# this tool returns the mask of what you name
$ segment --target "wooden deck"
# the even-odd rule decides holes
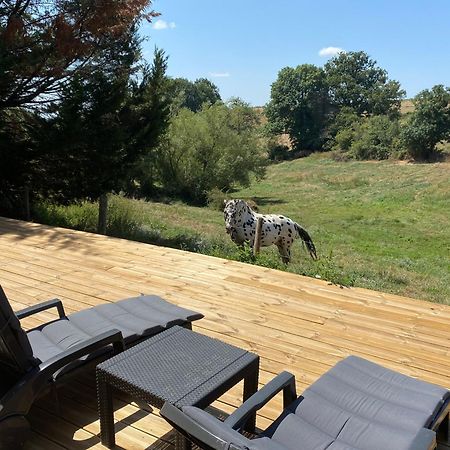
[[[326,282],[292,274],[196,254],[96,235],[0,218],[0,281],[16,310],[49,298],[60,297],[69,313],[93,305],[143,293],[156,293],[175,303],[204,313],[206,317],[193,327],[200,332],[256,352],[261,356],[261,385],[265,383],[276,374],[285,369],[295,373],[299,392],[306,387],[337,361],[350,354],[356,354],[407,374],[450,388],[450,307],[372,291],[331,285]],[[52,399],[43,399],[32,409],[31,418],[34,431],[29,449],[101,449],[96,408],[95,388],[91,377],[85,377],[62,389],[60,393],[61,405],[59,411]],[[173,437],[169,427],[156,411],[147,412],[121,398],[115,416],[118,421],[117,445],[125,449],[157,449],[171,447],[169,443]],[[213,406],[228,413],[240,402],[241,390],[239,386],[225,395]],[[258,416],[258,425],[263,428],[279,411],[281,400],[276,398]],[[30,327],[54,317],[49,311],[24,321],[24,327]]]

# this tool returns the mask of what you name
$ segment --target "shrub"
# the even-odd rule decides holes
[[[345,154],[350,158],[364,160],[371,159],[380,160],[389,158],[394,152],[398,152],[400,147],[399,130],[399,124],[397,120],[383,115],[360,119],[339,130],[334,139],[335,143],[333,147],[336,156],[338,151]]]
[[[344,106],[340,111],[336,113],[330,122],[327,132],[328,134],[327,142],[325,148],[345,152],[349,150],[354,138],[354,133],[362,119],[357,115],[353,109]]]
[[[272,143],[269,147],[268,156],[271,161],[277,162],[292,159],[293,155],[293,153],[289,148],[288,146],[282,144],[276,143]]]
[[[336,134],[335,139],[335,145],[333,148],[342,152],[348,152],[352,145],[355,138],[355,129],[351,126],[351,127],[342,129]]]
[[[370,117],[364,120],[356,130],[354,140],[351,145],[350,149],[350,153],[354,158],[363,160],[368,159],[382,160],[389,158],[394,148],[397,148],[399,144],[399,126],[398,121],[383,115]]]
[[[228,190],[235,184],[249,186],[251,173],[259,177],[263,176],[267,162],[267,151],[255,125],[254,112],[251,108],[235,101],[230,107],[222,104],[206,105],[197,114],[183,108],[172,120],[167,134],[160,146],[156,156],[156,165],[160,181],[165,191],[169,194],[199,203],[206,203],[208,193],[214,188],[224,191]]]
[[[140,232],[144,219],[143,208],[140,202],[131,200],[118,195],[109,197],[107,224],[107,234],[113,236],[133,239],[136,234]]]
[[[33,217],[41,223],[84,231],[95,232],[97,228],[98,214],[98,208],[97,204],[85,201],[66,206],[54,204],[44,200],[33,205]]]

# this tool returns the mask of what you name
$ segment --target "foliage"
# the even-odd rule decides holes
[[[269,148],[268,156],[271,161],[276,162],[292,159],[294,155],[294,152],[290,150],[288,146],[279,143],[273,140],[269,140],[268,144]]]
[[[160,180],[165,191],[173,195],[203,203],[207,197],[207,192],[214,188],[224,191],[229,189],[235,184],[250,185],[250,174],[255,173],[259,178],[263,175],[266,162],[266,157],[261,140],[254,127],[256,115],[250,107],[241,102],[236,102],[228,106],[222,104],[206,105],[198,114],[184,108],[172,119],[167,134],[161,143],[156,156],[156,165]]]
[[[136,179],[142,180],[141,189],[151,192],[153,185],[152,171],[154,166],[153,161],[156,157],[155,153],[162,137],[167,129],[169,123],[171,99],[168,89],[168,80],[166,76],[167,64],[167,58],[163,50],[155,50],[154,59],[152,67],[144,66],[140,82],[135,81],[131,86],[129,99],[125,109],[126,113],[126,121],[128,132],[126,147],[132,151],[132,159],[123,188],[129,195],[136,193]]]
[[[165,84],[166,57],[162,51],[156,51],[153,67],[138,67],[141,40],[136,32],[138,24],[150,2],[146,0],[134,0],[112,3],[107,11],[96,2],[77,2],[66,0],[46,3],[46,13],[38,2],[21,2],[15,2],[16,13],[8,1],[1,3],[0,11],[0,52],[12,50],[0,63],[5,72],[0,74],[0,139],[5,145],[2,149],[3,168],[9,173],[0,189],[5,198],[16,196],[15,191],[29,185],[34,195],[40,194],[59,202],[98,198],[102,194],[122,188],[133,166],[141,154],[156,146],[159,137],[166,127],[169,113]],[[10,29],[13,15],[15,26],[21,21],[27,24],[26,29]],[[24,46],[18,54],[13,54],[20,44]],[[30,71],[32,75],[19,72],[25,68]],[[44,41],[35,43],[30,36]],[[26,105],[27,109],[13,105]],[[14,80],[7,77],[14,73]]]
[[[33,214],[40,222],[57,226],[91,232],[95,232],[97,227],[98,215],[97,203],[87,201],[75,202],[69,205],[60,205],[47,201],[35,202]],[[113,195],[110,199],[108,206],[108,218],[107,227],[108,235],[133,239],[138,235],[144,219],[142,209],[138,203],[133,203],[121,196]]]
[[[430,90],[425,90],[419,93],[414,99],[414,111],[409,115],[407,120],[402,129],[402,139],[409,153],[413,158],[426,160],[431,158],[436,151],[436,146],[439,142],[450,139],[450,88],[440,85],[436,85]]]
[[[275,133],[288,133],[295,150],[315,150],[320,149],[324,141],[324,132],[329,110],[328,88],[325,73],[321,68],[308,64],[303,64],[295,68],[287,67],[280,71],[276,81],[272,84],[270,101],[266,108],[266,113],[271,131]]]
[[[138,83],[130,78],[132,67],[126,65],[133,61],[131,57],[127,64],[119,63],[115,71],[109,74],[100,68],[83,79],[76,76],[64,90],[62,100],[50,123],[52,132],[49,136],[47,160],[49,178],[52,182],[48,187],[48,192],[55,200],[68,201],[86,198],[97,199],[100,195],[116,190],[120,190],[130,175],[130,171],[139,157],[157,144],[159,136],[166,126],[168,114],[168,101],[160,95],[161,87],[165,81],[166,60],[162,51],[156,51],[153,68],[145,67]]]
[[[86,201],[73,203],[69,205],[58,205],[47,200],[38,201],[33,204],[33,216],[41,223],[84,231],[95,232],[97,225],[97,221],[98,209],[96,204]]]
[[[347,153],[348,157],[362,160],[369,159],[381,160],[389,158],[394,151],[399,148],[400,144],[399,139],[399,125],[398,121],[384,115],[378,115],[361,119],[357,119],[339,130],[335,138],[335,143],[333,150]]]
[[[168,81],[168,91],[169,95],[172,99],[172,107],[176,114],[181,108],[186,108],[194,112],[200,111],[204,103],[214,104],[215,103],[221,101],[221,99],[218,88],[215,84],[205,78],[200,78],[192,82],[184,78],[175,78]]]
[[[398,121],[392,119],[384,115],[378,115],[367,118],[360,123],[359,127],[356,128],[355,137],[350,147],[350,155],[355,158],[361,160],[371,159],[380,160],[386,159],[390,157],[393,151],[399,147],[399,126]]]
[[[352,108],[345,106],[335,113],[332,120],[330,120],[327,130],[327,141],[325,144],[325,148],[329,149],[334,148],[334,149],[338,148],[341,150],[346,151],[349,149],[354,137],[354,129],[362,119]]]
[[[109,47],[121,39],[143,18],[150,19],[157,14],[148,10],[151,0],[129,0],[108,2],[108,7],[95,0],[76,1],[72,0],[49,0],[45,2],[37,0],[3,0],[0,5],[0,109],[22,106],[38,106],[44,101],[53,102],[67,82],[76,74],[84,74],[92,68],[91,63]]]
[[[37,182],[40,177],[39,165],[37,163],[37,159],[39,152],[39,143],[42,133],[42,120],[35,114],[22,108],[8,108],[0,111],[0,198],[1,196],[0,212],[11,214],[21,209],[18,205],[21,201],[20,197],[21,193],[25,186],[30,186],[33,181]]]
[[[333,105],[339,109],[343,107],[351,108],[359,115],[398,115],[401,101],[405,94],[397,81],[389,80],[385,70],[377,66],[376,61],[371,59],[365,52],[341,52],[325,64],[324,68],[326,75],[326,79],[330,89],[330,97]]]

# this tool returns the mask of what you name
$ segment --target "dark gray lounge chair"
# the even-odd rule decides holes
[[[298,399],[295,390],[295,377],[287,372],[283,372],[252,396],[223,422],[204,411],[194,407],[186,407],[180,410],[167,403],[163,406],[161,413],[176,429],[204,449],[231,450],[322,450],[427,450],[436,448],[436,432],[445,442],[448,438],[449,406],[449,391],[441,387],[408,377],[358,357],[350,356],[337,364],[314,383]],[[255,439],[250,440],[239,433],[251,413],[259,409],[280,391],[283,391],[284,410],[271,426]]]
[[[29,427],[25,417],[36,398],[46,393],[58,383],[77,373],[122,350],[125,346],[133,345],[163,330],[175,325],[180,325],[191,329],[191,322],[200,319],[204,315],[171,304],[156,296],[141,296],[101,305],[74,313],[66,316],[61,301],[56,299],[32,306],[21,311],[14,313],[3,290],[0,285],[0,449],[14,450],[21,447],[27,439]],[[22,329],[19,320],[50,308],[56,308],[60,318],[26,332]]]

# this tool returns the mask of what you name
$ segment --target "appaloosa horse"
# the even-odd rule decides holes
[[[272,214],[268,215],[260,214],[252,210],[244,200],[235,199],[224,202],[224,215],[226,231],[230,236],[233,242],[240,246],[247,242],[253,247],[255,237],[257,220],[261,217],[263,220],[261,234],[261,246],[263,247],[275,244],[277,247],[284,263],[289,263],[291,256],[291,246],[294,240],[300,237],[306,246],[312,259],[317,259],[316,250],[313,242],[310,236],[306,230],[296,222],[285,216]]]

